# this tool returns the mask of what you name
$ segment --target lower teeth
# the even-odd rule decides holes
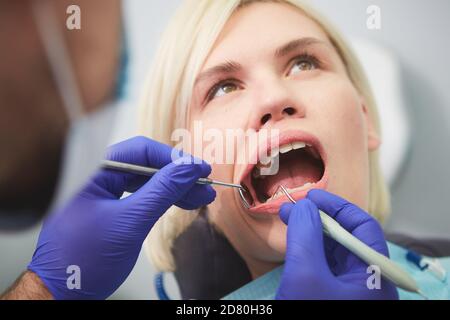
[[[308,182],[302,186],[293,188],[292,189],[288,188],[285,187],[285,189],[290,193],[288,194],[294,193],[299,191],[304,190],[308,188],[314,184],[315,183]],[[279,190],[279,188],[276,189],[278,190],[270,199],[270,201],[275,200],[280,197],[285,195],[284,194],[283,191]]]

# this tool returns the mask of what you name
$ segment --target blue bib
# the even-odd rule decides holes
[[[437,300],[446,300],[450,299],[450,287],[448,278],[442,281],[440,280],[427,270],[423,270],[415,264],[407,259],[408,250],[394,244],[388,242],[390,258],[398,264],[416,280],[419,287],[428,299]],[[282,273],[283,267],[281,266],[258,278],[223,298],[225,300],[271,300],[275,299],[275,295],[278,288]],[[422,300],[423,298],[417,294],[408,292],[401,289],[397,289],[401,300]],[[437,259],[443,268],[450,273],[450,257],[446,257]]]

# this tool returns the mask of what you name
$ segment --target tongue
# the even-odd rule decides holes
[[[280,164],[278,173],[276,175],[268,176],[264,179],[259,181],[258,186],[259,192],[269,197],[271,197],[277,190],[280,184],[291,189],[302,186],[308,182],[313,183],[319,181],[323,175],[322,168],[323,166],[321,161],[303,153],[300,157],[298,152],[290,152],[286,154],[281,154],[280,159]]]

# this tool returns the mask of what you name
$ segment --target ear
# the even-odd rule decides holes
[[[368,149],[369,151],[373,151],[377,150],[380,146],[381,144],[381,140],[380,136],[377,132],[375,126],[374,121],[368,111],[367,105],[364,98],[363,97],[361,98],[363,111],[365,120],[366,120],[366,125],[368,144]]]

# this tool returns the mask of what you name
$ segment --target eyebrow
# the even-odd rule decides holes
[[[205,79],[213,76],[216,74],[229,74],[237,72],[241,70],[242,68],[241,64],[232,61],[228,61],[226,62],[210,68],[203,72],[199,74],[200,75],[196,78],[195,83],[197,83]]]
[[[302,38],[294,40],[293,40],[278,48],[275,52],[275,57],[277,58],[285,56],[294,51],[311,46],[312,45],[316,45],[318,44],[327,46],[327,43],[323,41],[316,38],[308,37],[304,37],[306,38]]]
[[[292,52],[312,45],[319,44],[327,45],[327,43],[321,40],[315,38],[309,37],[297,39],[289,42],[276,49],[274,56],[278,58],[285,56]],[[226,62],[210,68],[205,71],[200,73],[196,79],[195,84],[203,80],[213,76],[217,74],[230,74],[235,73],[242,70],[242,65],[236,62],[232,61],[226,61]]]

